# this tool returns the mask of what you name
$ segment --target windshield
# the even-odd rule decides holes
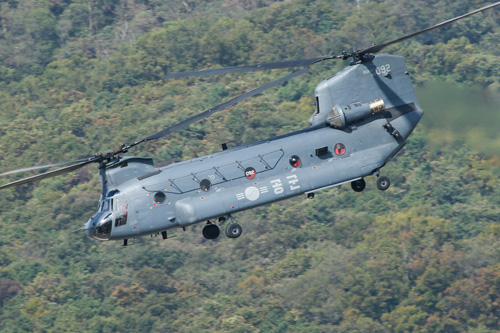
[[[127,225],[128,215],[128,203],[125,196],[116,191],[114,197],[102,200],[99,207],[99,212],[93,218],[95,228],[91,237],[98,240],[109,240],[114,228],[121,227]]]
[[[111,210],[111,208],[113,204],[113,199],[106,199],[108,200],[103,200],[101,203],[100,209],[99,211],[101,212]]]

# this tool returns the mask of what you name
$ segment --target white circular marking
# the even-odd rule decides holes
[[[260,196],[260,192],[258,188],[256,187],[250,186],[252,187],[247,187],[245,190],[245,195],[248,200],[253,201],[257,200]]]

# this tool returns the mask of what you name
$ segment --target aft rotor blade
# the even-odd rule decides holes
[[[428,28],[407,35],[391,41],[376,45],[370,47],[363,50],[357,52],[358,57],[362,56],[369,53],[375,53],[379,52],[386,47],[390,45],[395,44],[414,37],[429,31],[439,28],[443,26],[464,18],[475,14],[495,7],[500,5],[500,1],[496,3],[492,4],[473,11],[465,14],[445,21]]]
[[[92,159],[86,159],[85,161],[74,165],[62,168],[44,173],[30,177],[19,180],[0,186],[0,190],[3,189],[15,186],[17,186],[37,181],[53,177],[71,172],[83,167],[84,166],[93,162],[96,162]]]
[[[71,164],[75,164],[90,160],[87,158],[83,159],[63,162],[52,164],[43,165],[35,166],[8,171],[0,174],[0,177],[12,174],[30,171],[34,171],[40,169],[50,168]]]
[[[274,69],[278,69],[298,67],[303,67],[308,66],[315,63],[334,58],[335,57],[329,56],[323,56],[325,57],[320,57],[305,59],[259,64],[243,66],[226,67],[224,68],[207,69],[189,72],[185,72],[175,73],[164,76],[164,79],[173,79],[197,76],[206,76],[223,74],[245,72],[257,71]]]
[[[187,119],[156,133],[145,138],[135,143],[134,145],[142,142],[157,139],[165,136],[169,134],[180,130],[186,127],[195,122],[205,118],[211,115],[228,107],[236,104],[241,101],[258,94],[268,89],[278,85],[284,82],[304,73],[308,71],[308,68],[304,68],[290,74],[251,91],[245,93],[237,97],[227,101],[203,112],[199,114]]]

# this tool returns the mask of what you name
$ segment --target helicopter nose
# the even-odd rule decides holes
[[[84,229],[86,233],[89,238],[92,238],[93,235],[95,230],[95,219],[94,221],[95,216],[94,216],[87,221],[84,226]]]
[[[88,221],[85,225],[85,230],[88,237],[93,239],[100,240],[109,240],[111,235],[112,223],[112,214],[109,212],[99,212],[90,219]]]

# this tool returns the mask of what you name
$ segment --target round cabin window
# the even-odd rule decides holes
[[[289,160],[289,162],[291,166],[296,168],[301,166],[301,162],[300,157],[296,155],[292,155]]]
[[[206,192],[210,190],[212,186],[211,182],[207,179],[203,179],[200,183],[200,188],[204,191]]]
[[[154,199],[157,204],[161,204],[165,202],[166,201],[166,197],[165,193],[161,192],[156,192],[154,196]]]
[[[244,174],[245,172],[245,177],[250,180],[255,178],[257,174],[256,169],[252,167],[248,167],[247,169],[246,167]]]

